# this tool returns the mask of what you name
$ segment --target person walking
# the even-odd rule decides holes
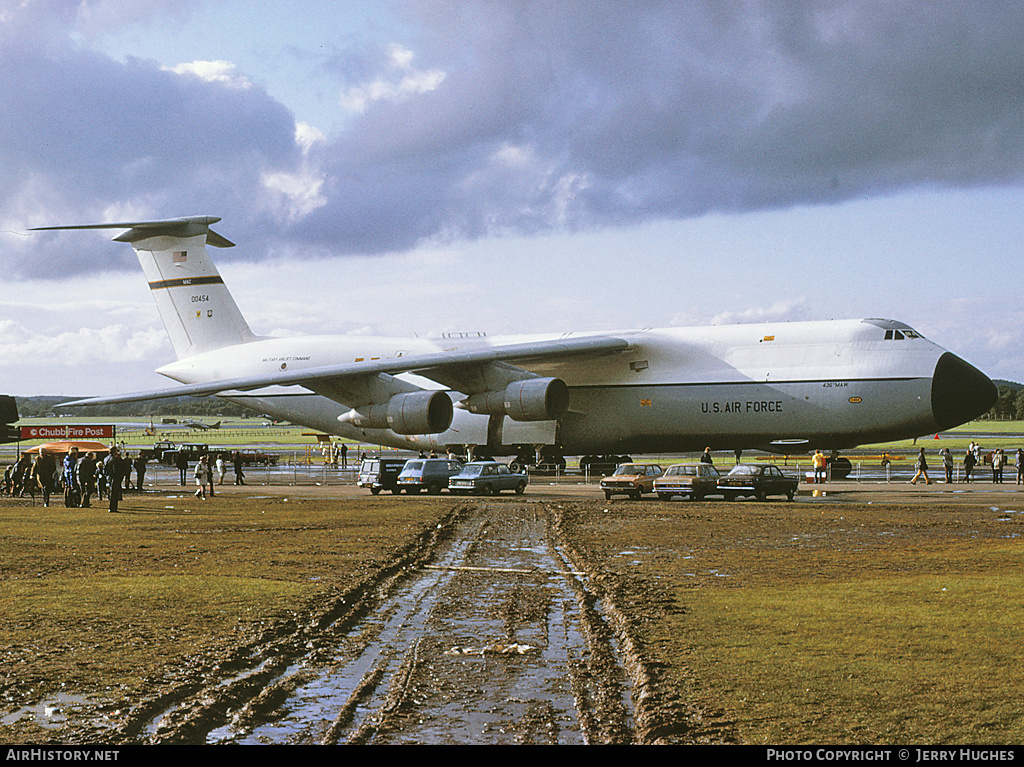
[[[205,488],[207,477],[207,468],[205,464],[205,455],[200,457],[195,466],[194,473],[195,484],[197,485],[196,497],[204,500],[206,499]]]
[[[927,473],[927,464],[926,460],[925,449],[922,447],[919,452],[916,464],[917,471],[910,483],[911,484],[916,484],[918,478],[924,476],[925,484],[930,485],[931,483]]]

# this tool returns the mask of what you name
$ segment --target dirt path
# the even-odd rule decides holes
[[[214,669],[197,670],[195,677],[138,705],[120,732],[123,738],[149,743],[342,743],[397,744],[631,743],[636,739],[631,689],[608,618],[615,610],[589,589],[590,579],[575,571],[557,537],[557,528],[545,503],[496,502],[463,507],[452,514],[449,531],[441,531],[357,596],[350,595],[289,633],[272,637]]]

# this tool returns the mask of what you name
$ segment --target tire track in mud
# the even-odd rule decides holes
[[[570,554],[557,540],[557,519],[544,504],[498,501],[454,508],[443,525],[374,580],[301,626],[249,648],[216,668],[197,671],[191,681],[139,705],[122,733],[148,743],[348,743],[395,744],[630,743],[637,739],[633,696],[634,682],[645,677],[636,658],[620,660],[620,644],[632,656],[616,610],[570,562]]]

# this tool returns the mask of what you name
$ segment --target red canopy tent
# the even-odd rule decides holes
[[[69,453],[72,447],[77,447],[80,455],[83,455],[90,452],[94,452],[98,455],[106,455],[109,451],[109,447],[103,443],[91,441],[69,440],[61,440],[40,445],[24,450],[24,454],[34,455],[38,453],[44,453],[58,455],[65,455]]]

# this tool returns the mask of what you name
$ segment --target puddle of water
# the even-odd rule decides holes
[[[58,694],[36,704],[22,707],[13,712],[3,715],[0,719],[0,724],[9,725],[28,719],[47,729],[58,729],[67,723],[76,719],[76,714],[82,714],[92,722],[93,718],[91,713],[100,704],[84,696]]]

